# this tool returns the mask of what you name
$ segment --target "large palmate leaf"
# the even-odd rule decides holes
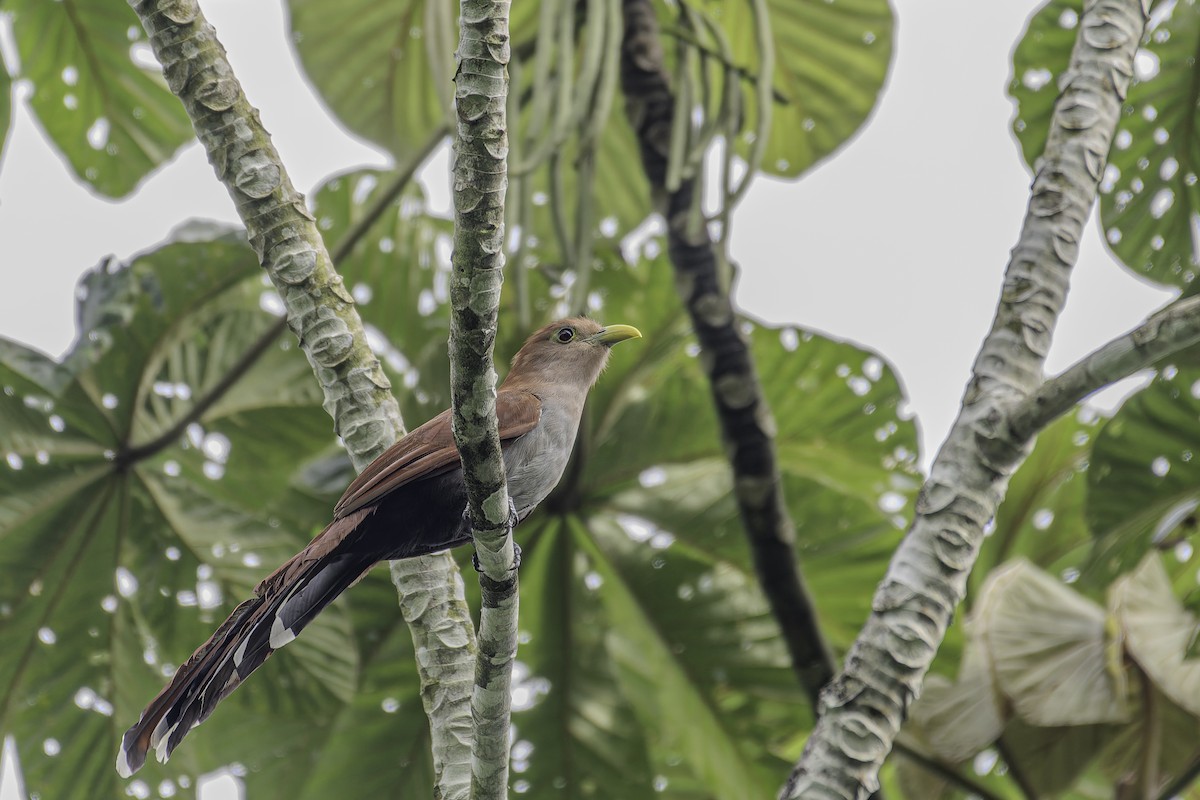
[[[391,202],[379,221],[372,225],[337,266],[372,333],[370,341],[397,389],[406,422],[411,426],[430,418],[449,405],[448,318],[449,255],[452,248],[452,222],[429,216],[423,192],[417,184],[410,184]],[[358,224],[394,178],[391,174],[376,170],[360,170],[332,177],[313,195],[312,204],[328,248],[336,251],[350,226]]]
[[[192,130],[183,107],[166,87],[137,18],[127,5],[95,0],[64,0],[60,2],[13,0],[4,6],[13,19],[13,33],[20,61],[20,77],[31,82],[33,92],[29,102],[39,122],[78,178],[100,193],[114,198],[129,194],[146,175],[170,159],[180,146],[192,138]]]
[[[1120,626],[1129,652],[1162,693],[1195,717],[1200,717],[1200,661],[1188,653],[1189,645],[1196,636],[1198,620],[1195,614],[1183,608],[1173,593],[1170,579],[1158,553],[1148,553],[1134,572],[1121,578],[1113,587],[1110,597],[1110,607]]]
[[[1196,187],[1200,156],[1195,131],[1199,117],[1200,77],[1194,66],[1196,49],[1200,44],[1200,11],[1193,2],[1158,3],[1144,44],[1135,62],[1136,78],[1129,91],[1100,190],[1101,216],[1108,246],[1132,273],[1161,284],[1189,289],[1197,272],[1195,216],[1200,210],[1200,188]],[[1043,151],[1058,82],[1066,71],[1082,8],[1079,0],[1051,0],[1031,19],[1025,35],[1014,53],[1010,93],[1018,105],[1014,127],[1026,161],[1031,166]]]
[[[320,523],[341,486],[326,461],[331,437],[308,366],[295,349],[263,338],[277,321],[258,306],[275,307],[242,247],[218,240],[164,247],[125,269],[106,269],[89,278],[81,305],[82,341],[61,365],[12,343],[1,343],[0,446],[17,467],[0,468],[0,601],[10,622],[0,630],[0,647],[21,655],[0,665],[4,731],[14,734],[30,785],[50,796],[72,774],[95,775],[96,796],[115,796],[125,789],[110,770],[117,737],[163,679],[252,585]],[[595,301],[602,319],[638,324],[646,339],[619,347],[590,401],[577,456],[560,489],[517,533],[525,549],[513,785],[531,796],[648,797],[733,797],[774,792],[798,751],[797,723],[810,715],[743,545],[707,386],[665,262],[615,265],[594,275]],[[185,795],[199,772],[237,760],[254,798],[428,792],[428,736],[411,664],[411,646],[385,581],[369,579],[351,593],[351,615],[332,608],[181,746],[168,768],[148,766],[145,786],[167,780]],[[792,329],[771,329],[745,322],[778,430],[781,470],[806,569],[835,643],[843,647],[868,611],[869,597],[900,534],[914,482],[915,429],[900,416],[901,388],[881,358],[850,345]],[[366,239],[345,262],[348,286],[362,298],[382,352],[407,355],[393,375],[430,399],[440,396],[442,324],[419,314],[423,303],[438,305],[440,223],[406,217],[407,195],[382,234]],[[336,243],[380,181],[355,174],[321,192],[316,211]],[[498,356],[502,364],[523,338],[506,295]],[[537,281],[532,306],[539,319],[552,316],[562,293]],[[236,366],[245,374],[191,420],[192,413]]]
[[[776,62],[772,85],[780,97],[774,105],[772,123],[763,159],[763,171],[775,175],[794,178],[838,149],[854,135],[871,112],[886,78],[892,51],[893,25],[892,11],[886,0],[860,0],[832,3],[821,0],[767,0],[766,5]],[[751,3],[738,0],[711,0],[705,6],[726,33],[732,50],[733,62],[757,76],[760,55]],[[754,86],[745,84],[748,119],[753,117],[757,103]],[[744,153],[749,145],[744,139],[739,146]]]
[[[1196,510],[1200,502],[1200,436],[1200,369],[1166,366],[1152,384],[1128,399],[1097,436],[1088,473],[1087,518],[1096,540],[1090,568],[1099,577],[1109,577],[1132,569],[1150,547],[1168,549],[1180,544],[1182,556],[1190,556],[1196,528]]]
[[[383,147],[402,160],[424,148],[433,134],[447,124],[451,106],[457,26],[452,4],[422,0],[351,0],[342,3],[323,0],[288,0],[294,42],[303,68],[331,111],[355,133]]]
[[[8,341],[0,347],[0,444],[8,463],[0,472],[0,650],[10,655],[0,667],[0,730],[15,737],[28,788],[45,796],[67,796],[84,781],[93,797],[121,796],[125,787],[111,766],[121,734],[173,670],[270,569],[296,549],[311,530],[283,527],[275,515],[294,500],[287,478],[294,467],[329,448],[333,437],[307,364],[294,347],[280,347],[274,318],[258,309],[260,288],[251,251],[208,229],[209,240],[166,246],[136,259],[128,268],[109,263],[87,276],[80,289],[80,338],[61,365]],[[186,790],[198,774],[235,759],[252,767],[266,754],[255,742],[270,742],[274,751],[311,750],[325,723],[297,724],[316,709],[348,702],[357,684],[358,657],[344,613],[334,608],[268,669],[276,679],[234,696],[220,715],[194,735],[167,768],[150,765],[141,779]],[[234,391],[207,402],[232,367],[259,351]]]
[[[612,267],[593,277],[600,319],[638,324],[645,338],[615,350],[608,370],[592,393],[577,461],[543,512],[546,526],[517,532],[525,550],[522,629],[528,636],[519,653],[541,695],[532,709],[514,717],[521,738],[532,748],[526,771],[516,776],[535,797],[564,785],[593,796],[651,797],[656,786],[674,796],[737,797],[750,785],[757,794],[773,792],[786,771],[796,720],[809,714],[753,574],[730,494],[730,481],[707,387],[665,264],[649,261],[631,268]],[[768,329],[746,325],[775,416],[789,509],[797,522],[804,565],[833,641],[844,646],[869,611],[869,597],[900,534],[897,518],[910,496],[916,441],[913,425],[897,416],[902,397],[894,377],[876,355],[802,331]],[[622,761],[630,765],[620,785],[597,779],[595,772]],[[570,609],[546,609],[545,603],[570,595]],[[578,642],[581,652],[563,657]]]
[[[354,0],[351,6],[320,0],[290,0],[291,24],[300,62],[334,114],[354,132],[384,147],[401,160],[421,151],[446,126],[453,69],[454,38],[448,5],[416,0],[388,4],[379,0]],[[858,0],[835,4],[814,0],[795,3],[767,0],[768,28],[775,54],[773,121],[764,153],[764,169],[772,174],[794,177],[837,149],[855,133],[871,111],[885,79],[891,55],[892,15],[886,0]],[[594,120],[594,131],[577,118],[568,121],[556,103],[573,102],[592,86],[560,93],[555,81],[535,86],[534,76],[559,59],[558,51],[539,62],[535,54],[540,2],[515,2],[511,27],[516,80],[511,92],[520,99],[520,113],[511,125],[516,169],[527,160],[553,137],[561,168],[556,179],[544,157],[531,175],[533,215],[523,231],[546,262],[572,264],[572,253],[564,253],[551,213],[559,210],[568,230],[575,228],[580,144],[576,131],[582,126],[596,140],[592,210],[584,232],[618,238],[640,224],[651,211],[649,188],[639,164],[638,146],[625,119],[624,102],[617,90],[606,119]],[[754,78],[760,55],[750,3],[718,1],[697,8],[729,40],[730,62]],[[582,54],[588,33],[604,26],[584,20],[585,5],[579,5],[579,41],[566,80],[573,80],[594,53]],[[754,94],[752,82],[744,80],[746,119],[753,120]],[[753,136],[748,134],[738,145],[746,151]],[[548,100],[536,92],[555,92],[556,99]],[[722,87],[712,86],[711,96],[719,96]],[[576,118],[592,112],[575,108]]]
[[[1085,421],[1075,414],[1055,422],[1039,434],[1033,451],[1011,479],[1004,501],[998,510],[993,528],[985,540],[970,579],[969,598],[971,602],[992,570],[1009,559],[1020,557],[1053,574],[1078,574],[1087,556],[1087,549],[1092,540],[1084,518],[1084,504],[1087,482],[1086,472],[1093,441],[1100,427],[1097,419]]]
[[[1027,723],[1041,727],[1069,726],[1126,721],[1129,714],[1126,704],[1125,676],[1118,661],[1108,658],[1108,642],[1104,609],[1021,558],[991,572],[974,614],[978,637],[985,646],[998,690],[1010,700],[1017,715]]]

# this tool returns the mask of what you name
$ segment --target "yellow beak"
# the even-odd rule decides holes
[[[593,340],[610,347],[625,340],[640,338],[642,335],[638,329],[629,325],[617,324],[607,326],[593,336]]]

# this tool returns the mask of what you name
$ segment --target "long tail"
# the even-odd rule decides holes
[[[274,652],[293,640],[308,623],[336,597],[360,579],[377,560],[371,556],[338,546],[369,512],[365,510],[335,521],[303,550],[257,586],[254,597],[240,604],[202,646],[176,671],[172,679],[143,712],[139,721],[125,733],[116,763],[117,772],[127,778],[142,767],[151,748],[160,762],[165,762],[189,731],[207,718],[217,705]]]

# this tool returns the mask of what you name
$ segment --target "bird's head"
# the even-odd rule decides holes
[[[573,317],[556,321],[544,326],[532,334],[514,357],[511,370],[504,382],[505,386],[515,387],[519,384],[551,385],[567,383],[586,392],[593,385],[606,364],[612,346],[625,340],[642,337],[637,329],[628,325],[615,325],[603,326],[593,320],[583,317]]]

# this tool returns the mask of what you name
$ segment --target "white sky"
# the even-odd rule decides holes
[[[737,297],[741,307],[770,322],[803,324],[878,350],[898,369],[922,429],[926,465],[952,422],[969,369],[992,318],[1009,250],[1015,244],[1028,196],[1029,178],[1008,128],[1013,109],[1005,94],[1011,51],[1036,3],[1018,0],[966,3],[956,0],[892,0],[899,21],[895,61],[881,103],[858,139],[798,183],[758,181],[734,218],[733,251],[743,270]],[[197,216],[236,222],[232,204],[196,144],[144,183],[137,195],[117,205],[100,202],[71,178],[59,156],[48,147],[25,107],[18,101],[0,172],[0,264],[20,277],[18,290],[0,294],[0,334],[59,355],[73,339],[73,289],[79,275],[107,254],[128,256],[161,240],[180,222]],[[386,156],[350,137],[329,119],[292,64],[279,3],[256,0],[205,0],[204,6],[251,101],[258,106],[296,186],[306,193],[334,172],[365,165],[384,166]],[[1056,372],[1117,334],[1134,326],[1171,295],[1130,276],[1110,259],[1093,227],[1086,233],[1068,304],[1048,363]],[[424,174],[435,208],[449,209],[444,152]],[[234,779],[225,777],[201,794],[204,800],[235,798]],[[11,759],[4,760],[0,800],[18,800]]]

